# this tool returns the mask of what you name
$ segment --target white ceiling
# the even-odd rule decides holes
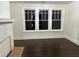
[[[11,3],[28,3],[37,4],[41,3],[50,4],[68,4],[72,2],[73,1],[11,1]]]

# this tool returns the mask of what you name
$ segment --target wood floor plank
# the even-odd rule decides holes
[[[9,56],[10,57],[14,55],[16,48],[14,48],[12,52]]]
[[[14,57],[16,57],[17,56],[19,52],[19,48],[17,47],[13,56]]]
[[[24,48],[25,47],[20,47],[19,54],[18,53],[17,57],[22,56]]]
[[[15,47],[12,52],[9,56],[10,57],[21,57],[23,53],[24,47]]]

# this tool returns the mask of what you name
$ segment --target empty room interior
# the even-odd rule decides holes
[[[79,1],[0,1],[0,57],[79,57]]]

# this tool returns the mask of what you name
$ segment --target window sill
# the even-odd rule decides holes
[[[25,30],[22,32],[46,32],[55,31],[53,32],[63,31],[63,29],[58,29],[54,30]]]

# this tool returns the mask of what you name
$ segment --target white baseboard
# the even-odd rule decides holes
[[[23,40],[34,39],[44,39],[48,38],[46,39],[57,38],[64,38],[64,36],[62,35],[58,35],[60,36],[56,35],[54,36],[41,36],[31,37],[27,36],[29,37],[25,36],[27,37],[15,37],[15,40]]]
[[[65,37],[65,38],[74,43],[77,45],[79,45],[79,41],[76,39],[66,36]]]

